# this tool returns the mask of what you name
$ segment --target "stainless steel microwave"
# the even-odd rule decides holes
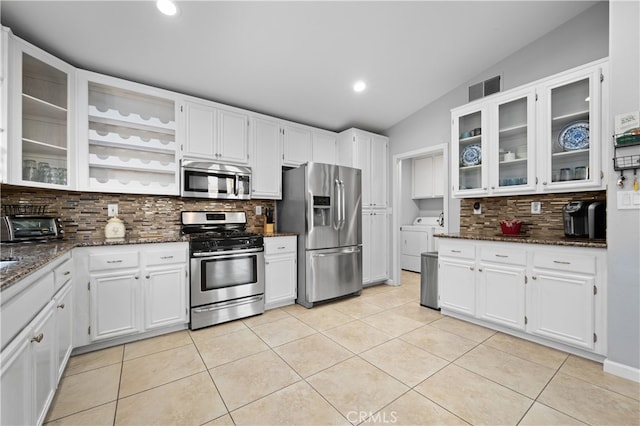
[[[186,197],[247,200],[251,198],[251,169],[247,167],[236,166],[202,161],[195,161],[183,160],[181,167],[181,196]]]

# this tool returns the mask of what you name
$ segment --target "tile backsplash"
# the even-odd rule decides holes
[[[128,237],[135,238],[171,237],[180,231],[180,212],[184,210],[202,210],[245,211],[247,216],[247,230],[251,232],[262,232],[263,228],[264,215],[256,216],[254,206],[270,207],[275,209],[275,200],[265,200],[232,201],[185,198],[170,196],[81,192],[44,189],[7,185],[2,185],[0,199],[2,205],[20,204],[47,205],[46,215],[61,217],[67,238],[80,240],[104,237],[104,230],[107,220],[107,204],[118,204],[118,217],[124,221]]]
[[[606,191],[552,194],[491,197],[462,199],[460,209],[460,233],[477,236],[501,234],[500,220],[509,220],[518,219],[523,221],[521,232],[535,238],[542,238],[549,237],[554,238],[564,236],[562,210],[563,206],[571,201],[580,200],[593,200],[606,201]],[[531,203],[536,201],[541,203],[541,214],[531,214]],[[482,209],[482,214],[477,215],[473,214],[473,206],[475,202],[480,202]]]

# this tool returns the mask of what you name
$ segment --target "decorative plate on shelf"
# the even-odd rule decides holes
[[[558,144],[566,151],[571,151],[588,148],[589,144],[589,121],[576,121],[565,126],[560,132],[558,138]]]
[[[465,147],[462,151],[460,155],[460,161],[462,166],[472,166],[477,165],[481,163],[481,149],[480,145],[476,144],[472,144]]]

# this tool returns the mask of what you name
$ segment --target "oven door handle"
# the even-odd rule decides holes
[[[249,298],[245,298],[238,300],[234,300],[226,302],[216,304],[212,306],[195,308],[192,309],[194,313],[201,313],[214,311],[240,305],[252,303],[259,301],[263,299],[263,295],[257,295]]]
[[[224,251],[212,253],[209,252],[205,253],[193,253],[191,257],[197,258],[201,258],[205,257],[210,258],[231,257],[238,254],[257,253],[265,251],[263,248],[252,248],[250,249],[245,249]]]

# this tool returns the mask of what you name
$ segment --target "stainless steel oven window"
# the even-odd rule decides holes
[[[246,284],[256,283],[258,280],[258,263],[256,255],[247,255],[247,256],[201,260],[201,280],[200,284],[202,292],[218,289]]]

